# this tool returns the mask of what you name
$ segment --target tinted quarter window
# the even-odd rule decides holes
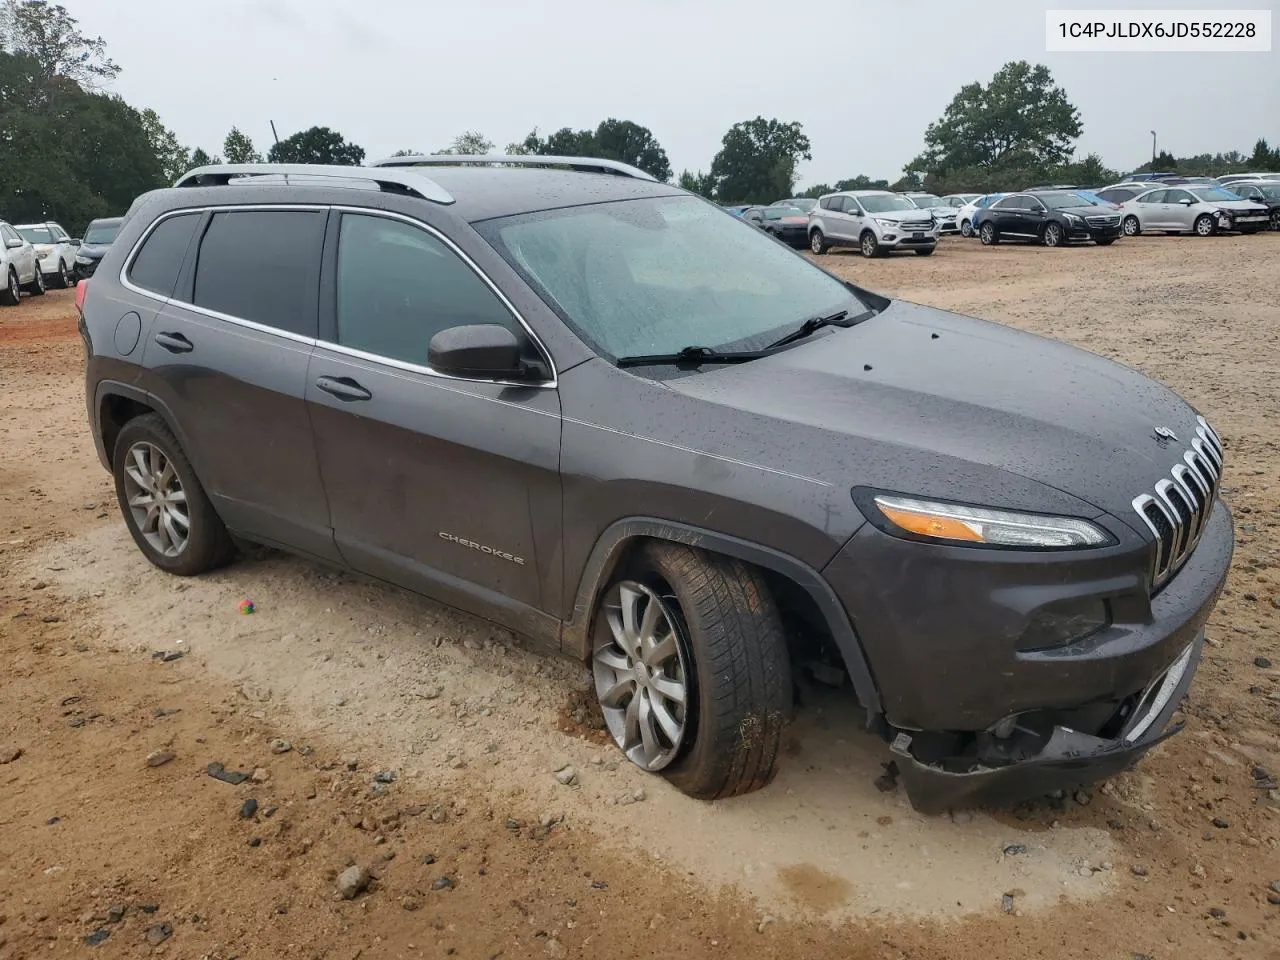
[[[148,235],[141,248],[134,257],[128,272],[128,278],[134,285],[167,298],[173,294],[181,267],[194,232],[201,218],[201,213],[189,213],[169,217],[161,221]]]
[[[339,344],[364,352],[425,367],[430,339],[439,331],[460,325],[499,324],[510,328],[522,341],[525,335],[507,309],[485,282],[444,243],[424,230],[401,221],[375,216],[344,214],[341,225],[337,269],[337,335]]]
[[[1015,197],[1006,197],[991,205],[993,209],[1012,209],[1021,206],[1021,198]]]
[[[828,196],[821,199],[820,204],[822,208],[827,210],[838,209],[840,198]]]
[[[214,214],[201,242],[195,273],[193,302],[201,307],[305,337],[317,335],[317,300],[322,247],[327,213],[320,211],[269,210],[265,211],[232,211]]]

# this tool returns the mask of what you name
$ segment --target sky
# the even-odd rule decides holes
[[[283,137],[312,125],[331,126],[377,159],[401,148],[437,151],[466,129],[480,130],[500,148],[531,131],[592,127],[610,115],[648,126],[666,150],[675,171],[707,169],[730,125],[759,115],[803,123],[814,157],[799,167],[800,186],[864,174],[893,180],[923,146],[923,134],[964,83],[988,80],[1008,60],[1045,63],[1083,116],[1077,155],[1098,151],[1109,166],[1126,171],[1150,159],[1152,129],[1161,147],[1178,156],[1237,149],[1247,153],[1260,135],[1280,144],[1280,38],[1270,53],[1045,53],[1045,9],[1167,9],[1178,0],[1092,0],[813,0],[794,4],[760,0],[362,0],[61,0],[87,33],[101,35],[122,72],[111,88],[136,107],[153,107],[184,144],[216,153],[233,124],[249,134],[264,152],[271,142],[271,120]],[[1191,0],[1182,7],[1271,9],[1279,32],[1278,0]]]

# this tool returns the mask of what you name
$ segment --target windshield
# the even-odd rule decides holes
[[[844,309],[863,310],[849,288],[758,230],[722,215],[701,199],[681,196],[639,199],[557,209],[499,219],[476,225],[482,236],[532,284],[573,330],[607,358],[674,353],[691,344],[722,350],[759,349],[808,318]]]
[[[1221,187],[1215,186],[1213,187],[1196,187],[1188,188],[1197,198],[1207,201],[1230,201],[1242,199],[1239,196]]]
[[[817,200],[809,198],[794,198],[787,201],[788,205],[796,208],[803,212],[811,211],[817,205]]]
[[[917,209],[916,205],[908,198],[890,194],[874,194],[858,197],[858,201],[867,212],[872,214],[879,213]]]
[[[1058,209],[1096,205],[1094,202],[1078,194],[1065,192],[1055,193],[1038,193],[1034,196],[1050,209]]]
[[[913,194],[908,197],[918,208],[925,208],[945,205],[938,196],[929,194]]]
[[[48,227],[42,226],[31,226],[27,227],[19,227],[15,228],[21,236],[29,242],[34,244],[43,243],[53,243],[54,239],[52,233]]]
[[[120,224],[90,224],[83,238],[83,243],[105,245],[113,242],[120,229]]]

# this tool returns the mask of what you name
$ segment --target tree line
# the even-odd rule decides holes
[[[282,162],[360,165],[366,150],[327,126],[313,126],[271,144],[264,155],[246,133],[233,126],[217,154],[182,144],[153,109],[135,107],[103,89],[120,74],[101,37],[87,37],[65,7],[45,0],[4,0],[0,5],[0,215],[15,221],[55,219],[78,231],[89,219],[122,213],[139,193],[172,183],[191,168],[214,163]],[[813,184],[799,194],[811,197],[846,189],[927,190],[934,193],[981,192],[1022,187],[1031,182],[1064,182],[1099,185],[1120,177],[1096,153],[1074,160],[1075,146],[1084,129],[1079,113],[1045,66],[1016,60],[999,69],[988,84],[967,83],[924,133],[924,148],[893,182],[861,174],[828,184]],[[767,203],[796,194],[798,165],[812,158],[812,145],[800,122],[758,117],[731,125],[705,172],[684,170],[674,179],[681,187],[721,203]],[[504,149],[511,154],[590,156],[621,161],[643,169],[661,181],[671,181],[674,173],[664,148],[649,128],[629,120],[607,118],[591,129],[564,127],[543,136],[537,128]],[[1163,152],[1139,169],[1198,175],[1280,169],[1280,151],[1260,137],[1249,154],[1234,151],[1177,158]],[[467,130],[434,153],[479,155],[494,151],[495,144],[478,131]],[[404,148],[397,155],[419,153]]]

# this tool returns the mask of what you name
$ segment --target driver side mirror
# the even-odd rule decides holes
[[[82,238],[70,238],[68,242],[72,245],[76,247],[80,247],[83,243]]]
[[[1184,197],[1179,200],[1178,203],[1188,206],[1192,204],[1193,200],[1190,198]]]
[[[24,245],[24,241],[16,238],[6,240],[5,244],[6,248],[13,249],[19,248]]]
[[[428,365],[437,371],[454,376],[487,379],[525,379],[536,367],[524,360],[520,343],[514,333],[506,327],[498,324],[475,324],[449,328],[436,333],[430,341],[428,351]]]

